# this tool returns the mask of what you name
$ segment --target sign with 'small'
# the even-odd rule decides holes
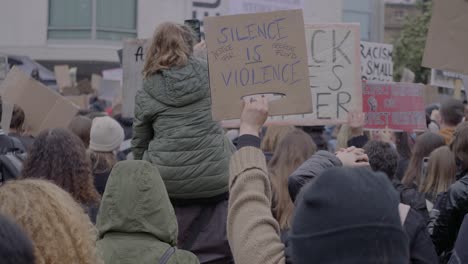
[[[273,94],[282,95],[281,99],[270,102],[270,115],[311,113],[312,109],[311,93],[309,83],[306,46],[303,17],[301,9],[284,11],[205,18],[204,22],[208,52],[213,120],[221,120],[239,118],[241,113],[241,97],[258,94]]]

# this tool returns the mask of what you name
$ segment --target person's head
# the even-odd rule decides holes
[[[124,139],[124,131],[121,125],[114,119],[108,116],[102,117],[97,117],[93,119],[90,134],[90,139],[89,150],[96,152],[113,152],[119,149]]]
[[[294,129],[284,135],[284,136],[279,143],[269,164],[269,169],[272,188],[274,195],[274,208],[275,216],[279,223],[281,228],[285,229],[289,227],[294,207],[288,191],[288,177],[306,160],[315,153],[317,148],[311,137],[306,133],[298,129]]]
[[[95,240],[96,242],[96,231],[83,209],[74,200],[67,192],[54,184],[43,180],[28,179],[24,180],[9,181],[0,188],[0,213],[4,214],[12,218],[15,222],[21,226],[33,242],[34,252],[36,263],[90,263],[88,264],[100,263],[96,251]]]
[[[459,163],[460,169],[464,170],[468,169],[468,122],[462,122],[456,129],[454,135],[454,139],[451,145],[451,149],[453,152],[458,163]]]
[[[81,139],[86,148],[89,146],[90,138],[90,134],[92,123],[91,119],[87,117],[83,116],[75,116],[77,117],[73,118],[68,128],[70,130]]]
[[[22,229],[13,221],[5,216],[0,214],[0,259],[2,264],[35,264],[34,250],[33,245],[30,239]]]
[[[425,193],[438,194],[447,191],[450,185],[455,182],[456,178],[456,165],[455,156],[448,146],[443,146],[438,148],[431,153],[429,157],[429,161],[427,167],[427,174],[419,189],[420,192]]]
[[[21,178],[37,178],[50,180],[67,191],[80,203],[86,205],[95,204],[99,202],[99,195],[94,186],[89,159],[86,154],[86,150],[80,139],[69,130],[57,128],[43,131],[37,137],[24,164]]]
[[[193,54],[193,47],[195,43],[195,36],[193,30],[187,26],[171,22],[165,22],[157,27],[153,37],[152,42],[145,59],[145,63],[143,71],[144,77],[146,78],[164,69],[175,67],[187,65],[189,57]]]
[[[440,112],[442,125],[449,127],[454,127],[458,125],[463,120],[465,107],[461,101],[451,98],[450,99],[446,99],[441,105]]]
[[[388,179],[393,179],[396,173],[398,165],[398,154],[392,145],[386,142],[372,140],[367,143],[364,147],[365,152],[369,159],[369,163],[372,169],[377,172],[382,172],[386,174],[390,178]]]
[[[157,168],[151,164],[145,161],[123,161],[116,164],[111,173],[102,200],[99,213],[97,219],[97,227],[99,234],[98,248],[103,255],[105,263],[111,263],[115,256],[120,254],[124,248],[128,250],[128,246],[121,243],[112,243],[113,241],[119,239],[109,235],[115,233],[124,233],[128,236],[144,234],[157,239],[149,239],[139,242],[135,240],[134,253],[138,255],[150,255],[161,256],[166,251],[159,246],[152,247],[151,241],[160,241],[175,247],[177,241],[178,231],[177,222],[174,210],[170,202],[166,188]],[[149,257],[146,259],[156,259],[156,257]]]
[[[295,214],[293,218],[290,234],[293,262],[298,264],[313,263],[358,263],[362,264],[385,263],[408,263],[409,257],[409,247],[408,240],[401,223],[398,210],[399,198],[387,177],[380,173],[375,173],[365,168],[333,168],[324,172],[312,182],[305,186],[298,197]]]
[[[290,131],[294,129],[294,127],[292,126],[284,126],[272,125],[267,128],[265,135],[262,140],[261,145],[261,147],[262,151],[272,153],[274,152],[278,144],[284,136],[286,134]]]
[[[424,157],[429,157],[431,152],[440,147],[445,145],[445,142],[444,138],[437,134],[430,132],[425,132],[417,137],[415,143],[410,161],[408,167],[402,180],[404,184],[409,186],[413,184],[420,185],[420,181],[422,177],[422,166]]]
[[[25,114],[22,108],[17,105],[14,105],[11,122],[10,125],[10,131],[13,132],[22,133],[23,131],[23,127],[25,119]]]
[[[398,132],[396,133],[395,134],[395,144],[397,149],[398,155],[399,153],[400,158],[409,159],[410,159],[411,155],[412,149],[414,145],[413,141],[408,133],[409,132]]]

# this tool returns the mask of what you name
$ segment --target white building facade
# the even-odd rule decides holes
[[[48,66],[59,63],[65,63],[78,66],[78,72],[97,71],[107,68],[118,67],[119,63],[117,52],[122,46],[122,40],[129,38],[150,38],[156,26],[165,21],[172,21],[182,23],[186,19],[197,18],[201,19],[205,16],[222,15],[235,13],[265,11],[276,9],[303,8],[305,23],[322,22],[361,22],[362,40],[381,41],[383,34],[383,4],[381,0],[0,0],[0,53],[15,55],[26,55]]]

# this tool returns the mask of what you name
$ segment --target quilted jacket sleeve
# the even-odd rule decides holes
[[[288,185],[289,193],[293,201],[295,200],[301,189],[305,185],[313,179],[321,174],[325,170],[329,168],[340,166],[341,168],[342,164],[341,161],[333,154],[327,151],[319,151],[305,162],[289,177],[288,181]]]
[[[161,109],[160,103],[151,98],[145,91],[141,90],[137,92],[135,100],[135,117],[133,127],[132,149],[135,160],[142,160],[144,152],[148,149],[148,145],[154,136],[153,124],[157,118],[157,114]]]

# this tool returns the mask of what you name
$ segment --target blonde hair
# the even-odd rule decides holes
[[[348,146],[348,142],[351,138],[351,129],[349,125],[343,124],[340,128],[337,137],[337,144],[336,149],[338,150],[342,148],[347,148]]]
[[[272,210],[275,217],[283,230],[289,228],[294,209],[294,205],[289,194],[288,187],[288,177],[305,161],[316,152],[317,148],[311,137],[308,134],[301,130],[294,128],[284,136],[279,143],[269,164],[269,171],[273,194],[273,206]]]
[[[26,179],[6,182],[0,189],[0,213],[10,216],[13,219],[21,226],[33,241],[36,264],[61,263],[87,263],[91,264],[102,263],[98,257],[96,249],[96,244],[97,232],[82,208],[73,199],[69,194],[54,184],[44,180]]]
[[[268,152],[272,153],[274,152],[277,145],[281,140],[284,136],[284,135],[293,130],[294,130],[294,126],[284,126],[272,125],[267,128],[265,135],[262,140],[261,144],[261,148],[264,152]]]
[[[444,192],[448,190],[449,186],[455,182],[456,171],[457,169],[456,167],[455,156],[448,146],[442,146],[433,151],[430,155],[427,170],[427,175],[424,181],[420,186],[419,191],[423,193],[427,193],[436,195]]]
[[[157,27],[147,54],[143,71],[144,78],[147,78],[155,74],[164,69],[168,69],[174,67],[186,65],[190,56],[193,54],[193,48],[195,41],[194,33],[189,27],[171,22],[166,22]]]
[[[95,173],[102,173],[112,169],[117,162],[117,158],[114,152],[98,152],[90,150],[87,151],[87,152],[90,158],[92,167],[92,172]]]

